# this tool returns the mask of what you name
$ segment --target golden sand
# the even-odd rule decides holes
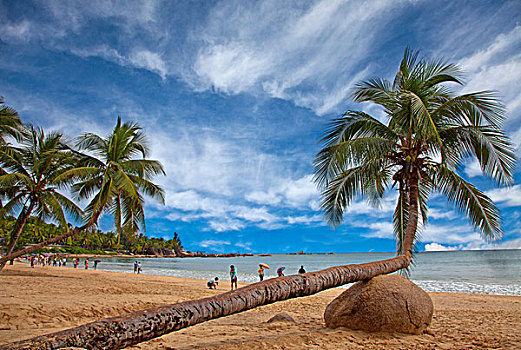
[[[344,329],[328,329],[324,327],[323,313],[328,303],[343,290],[333,289],[311,296],[277,303],[201,324],[137,345],[131,349],[341,349],[521,349],[521,297],[441,293],[430,293],[435,307],[434,317],[428,334],[410,335],[379,333],[369,333]],[[159,276],[139,275],[57,267],[31,267],[17,262],[13,267],[8,265],[0,275],[0,345],[72,327],[108,317],[156,306],[209,296],[226,291],[229,285],[223,282],[217,290],[206,289],[206,281]],[[286,312],[295,319],[297,323],[265,323],[268,319],[280,312]]]

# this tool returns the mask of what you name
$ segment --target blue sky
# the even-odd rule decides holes
[[[244,1],[16,1],[0,0],[0,93],[9,105],[17,109],[23,120],[51,130],[61,130],[72,138],[86,131],[106,135],[114,125],[118,115],[141,124],[150,138],[152,157],[162,161],[168,176],[155,179],[166,189],[166,206],[147,201],[147,235],[168,238],[177,230],[187,250],[213,252],[359,252],[395,250],[391,220],[397,193],[391,190],[377,210],[360,198],[348,210],[343,224],[332,231],[323,220],[319,207],[320,197],[312,181],[312,160],[319,149],[318,138],[330,119],[348,109],[360,109],[382,118],[382,111],[370,105],[355,105],[348,97],[355,82],[377,76],[392,79],[406,46],[419,50],[426,58],[442,58],[460,65],[465,72],[466,86],[455,91],[498,90],[509,112],[503,128],[516,144],[518,157],[521,134],[521,8],[518,1]],[[477,164],[469,160],[461,173],[489,194],[501,209],[504,221],[504,240],[491,244],[482,241],[465,219],[440,196],[432,196],[429,225],[422,232],[419,250],[521,248],[521,168],[516,169],[514,187],[496,190],[490,181],[480,175]],[[105,216],[100,223],[103,229],[111,229],[111,219]]]

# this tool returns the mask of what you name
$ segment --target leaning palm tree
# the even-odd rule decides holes
[[[137,226],[144,229],[144,225],[143,194],[164,201],[162,188],[151,181],[153,176],[164,173],[162,165],[157,161],[144,158],[148,155],[146,138],[140,127],[134,123],[122,123],[119,117],[117,123],[111,134],[104,138],[94,134],[85,134],[80,137],[77,146],[87,153],[76,153],[77,162],[74,167],[60,173],[55,181],[67,183],[74,182],[71,188],[76,195],[78,199],[91,199],[85,210],[85,224],[60,235],[0,258],[0,263],[29,253],[44,246],[61,241],[96,224],[102,213],[108,213],[113,215],[115,219],[115,224],[120,234],[124,228],[135,231]],[[139,154],[142,158],[135,159]]]
[[[59,178],[63,173],[73,167],[73,154],[63,141],[63,135],[59,133],[52,133],[45,135],[42,129],[29,126],[20,141],[21,147],[13,147],[10,151],[0,150],[0,161],[7,173],[0,176],[0,188],[7,201],[1,210],[4,214],[19,211],[18,217],[11,233],[6,255],[11,254],[29,217],[34,213],[42,220],[49,219],[55,220],[63,226],[67,226],[66,212],[74,219],[79,219],[82,215],[82,210],[71,200],[57,190],[67,186],[69,182]],[[4,260],[0,264],[0,270],[6,265]]]
[[[384,80],[374,79],[357,85],[354,95],[356,102],[371,101],[383,106],[388,117],[387,125],[360,111],[349,111],[334,121],[324,137],[325,148],[316,157],[316,180],[323,190],[323,208],[327,219],[333,226],[341,222],[344,209],[358,195],[366,196],[375,203],[379,200],[393,180],[398,185],[399,199],[394,218],[399,256],[387,260],[357,265],[336,266],[325,270],[267,280],[216,296],[159,307],[98,321],[64,331],[13,344],[13,348],[27,349],[33,348],[76,346],[90,348],[121,348],[205,321],[233,314],[278,301],[309,295],[334,287],[407,268],[411,262],[419,215],[426,221],[426,203],[429,192],[439,190],[468,215],[473,225],[486,237],[499,237],[501,233],[499,213],[490,199],[463,178],[457,171],[459,164],[468,156],[476,156],[484,172],[501,184],[511,184],[515,159],[510,142],[500,129],[504,109],[497,99],[488,91],[455,96],[442,84],[450,82],[462,84],[455,65],[417,60],[417,54],[406,51],[398,73],[392,83]]]
[[[398,253],[411,257],[417,237],[419,215],[423,223],[427,223],[427,199],[433,191],[440,192],[469,218],[471,225],[487,240],[494,240],[503,236],[499,211],[490,198],[462,177],[458,170],[466,159],[475,157],[484,173],[500,185],[510,185],[513,181],[513,170],[516,160],[511,141],[501,130],[501,124],[504,118],[504,108],[493,92],[483,91],[455,96],[443,83],[463,84],[457,66],[439,61],[428,62],[418,59],[418,54],[407,50],[393,82],[382,79],[373,79],[357,84],[353,96],[355,102],[372,102],[382,107],[386,115],[386,124],[361,111],[349,110],[332,122],[323,139],[324,147],[316,156],[316,181],[322,189],[323,198],[322,205],[326,218],[331,225],[338,225],[342,221],[345,208],[358,196],[367,197],[371,203],[378,204],[389,186],[397,186],[399,196],[393,218]]]

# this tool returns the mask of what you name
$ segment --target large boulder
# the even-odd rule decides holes
[[[326,326],[330,328],[345,327],[356,330],[362,330],[372,332],[394,332],[414,334],[423,333],[431,323],[433,312],[433,303],[428,294],[419,287],[400,274],[379,276],[367,281],[359,281],[331,302],[327,307],[324,315]]]

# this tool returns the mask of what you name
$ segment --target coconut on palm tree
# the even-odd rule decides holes
[[[386,123],[359,111],[348,111],[341,117],[334,120],[324,137],[324,148],[316,157],[316,180],[323,192],[322,206],[328,222],[336,226],[342,221],[344,210],[357,195],[366,196],[374,203],[383,197],[386,189],[397,183],[399,194],[398,204],[393,218],[399,255],[392,259],[357,265],[336,266],[320,271],[271,279],[219,295],[197,300],[163,306],[95,322],[57,333],[14,344],[21,349],[33,346],[67,346],[121,348],[199,323],[279,301],[313,294],[326,289],[396,271],[410,266],[416,235],[419,215],[426,223],[428,194],[432,191],[440,191],[463,212],[467,215],[476,229],[486,237],[495,238],[501,235],[499,211],[487,196],[463,178],[458,172],[458,166],[468,157],[476,157],[484,172],[500,184],[511,184],[515,159],[510,141],[500,129],[505,112],[498,99],[490,92],[486,91],[456,96],[448,90],[444,83],[462,83],[456,66],[439,61],[429,62],[417,59],[417,54],[407,50],[393,83],[379,78],[357,84],[353,97],[358,102],[371,101],[383,107],[387,117]]]
[[[71,200],[59,192],[59,188],[66,188],[69,182],[59,178],[64,172],[74,167],[74,158],[73,154],[63,141],[63,135],[59,133],[52,133],[45,135],[42,129],[29,126],[21,138],[19,147],[13,147],[8,151],[0,150],[0,161],[7,173],[0,176],[0,187],[7,201],[2,209],[2,213],[10,213],[20,211],[10,237],[6,255],[11,254],[29,217],[34,214],[43,220],[48,219],[55,220],[63,226],[67,226],[66,214],[70,215],[75,219],[79,219],[83,214],[81,209]],[[0,264],[0,270],[6,265],[4,260]]]
[[[77,146],[86,153],[75,152],[75,161],[74,166],[60,172],[53,181],[58,184],[74,182],[71,189],[78,199],[91,199],[86,207],[84,216],[85,224],[60,235],[0,258],[0,264],[6,261],[32,252],[40,248],[67,238],[96,224],[101,215],[105,213],[113,214],[119,235],[125,229],[135,231],[138,226],[144,229],[145,220],[143,207],[144,199],[143,194],[163,201],[163,189],[151,181],[152,177],[158,174],[165,174],[162,165],[156,160],[144,159],[149,155],[145,136],[140,127],[134,123],[123,123],[119,117],[116,125],[110,134],[105,138],[90,133],[80,136]]]

